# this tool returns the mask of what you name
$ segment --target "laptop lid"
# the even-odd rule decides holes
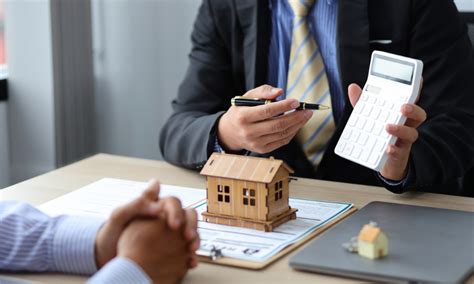
[[[290,266],[296,269],[374,280],[394,280],[424,282],[459,282],[471,274],[474,268],[474,213],[443,209],[379,202],[372,202],[355,213],[346,220],[338,224],[316,239],[290,259]],[[347,251],[342,245],[358,234],[363,225],[375,220],[388,237],[389,241],[388,255],[382,259],[372,260]]]

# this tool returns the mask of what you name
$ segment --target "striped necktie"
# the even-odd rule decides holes
[[[310,31],[306,15],[314,4],[314,0],[287,0],[294,13],[294,18],[291,49],[288,71],[286,97],[308,102],[331,106],[331,99],[328,81],[326,74],[323,60],[315,39]],[[319,110],[314,112],[313,116],[298,133],[296,137],[302,147],[307,157],[316,169],[319,164],[325,151],[326,144],[332,136],[335,130],[335,125],[332,112],[331,110]]]

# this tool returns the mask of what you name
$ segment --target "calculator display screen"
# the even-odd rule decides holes
[[[373,59],[371,71],[371,75],[373,75],[387,79],[410,85],[411,85],[413,76],[414,67],[414,63],[412,63],[381,55],[375,54]]]

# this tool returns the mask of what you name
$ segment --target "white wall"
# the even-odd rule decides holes
[[[474,12],[474,0],[456,0],[454,1],[456,5],[457,6],[459,11],[470,12]]]
[[[0,102],[0,189],[9,185],[9,152],[8,137],[8,133],[7,102]]]
[[[8,83],[9,89],[8,112],[10,155],[11,165],[10,169],[11,179],[13,183],[45,172],[55,167],[54,108],[52,76],[50,10],[49,0],[21,1],[5,1],[6,29],[7,58],[9,67]]]
[[[187,54],[190,50],[190,34],[201,0],[128,0],[93,0],[93,28],[96,107],[97,135],[98,152],[103,152],[149,158],[161,158],[158,145],[158,136],[162,126],[171,113],[170,101],[176,96],[178,86],[183,78],[188,62]]]
[[[94,67],[94,91],[96,95],[96,126],[98,151],[117,154],[160,159],[158,137],[161,127],[171,112],[170,102],[176,96],[177,88],[183,77],[188,62],[187,55],[190,49],[190,33],[201,0],[92,0],[93,7]],[[9,101],[0,107],[0,187],[32,177],[55,168],[57,163],[55,137],[55,109],[50,0],[18,0],[6,2],[6,38],[9,66]],[[2,152],[8,151],[5,144],[9,144],[10,156]]]

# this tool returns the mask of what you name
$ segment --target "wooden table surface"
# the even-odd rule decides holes
[[[164,162],[103,154],[99,154],[92,157],[17,184],[0,191],[0,200],[12,199],[28,202],[34,205],[38,205],[65,194],[105,177],[119,178],[140,181],[146,181],[152,178],[158,179],[161,183],[205,189],[205,179],[196,172],[179,168]],[[474,198],[470,198],[424,193],[407,193],[400,195],[395,195],[380,187],[367,186],[300,178],[291,183],[290,193],[292,197],[334,201],[349,202],[360,208],[372,201],[382,201],[461,210],[474,212]],[[197,269],[190,271],[183,283],[317,283],[321,282],[330,283],[338,283],[353,282],[358,280],[295,271],[289,267],[288,261],[293,252],[261,271],[252,271],[248,270],[201,263]],[[27,280],[51,283],[82,283],[86,278],[82,277],[56,274],[3,274],[3,276],[15,277]],[[473,277],[467,282],[473,282]]]

